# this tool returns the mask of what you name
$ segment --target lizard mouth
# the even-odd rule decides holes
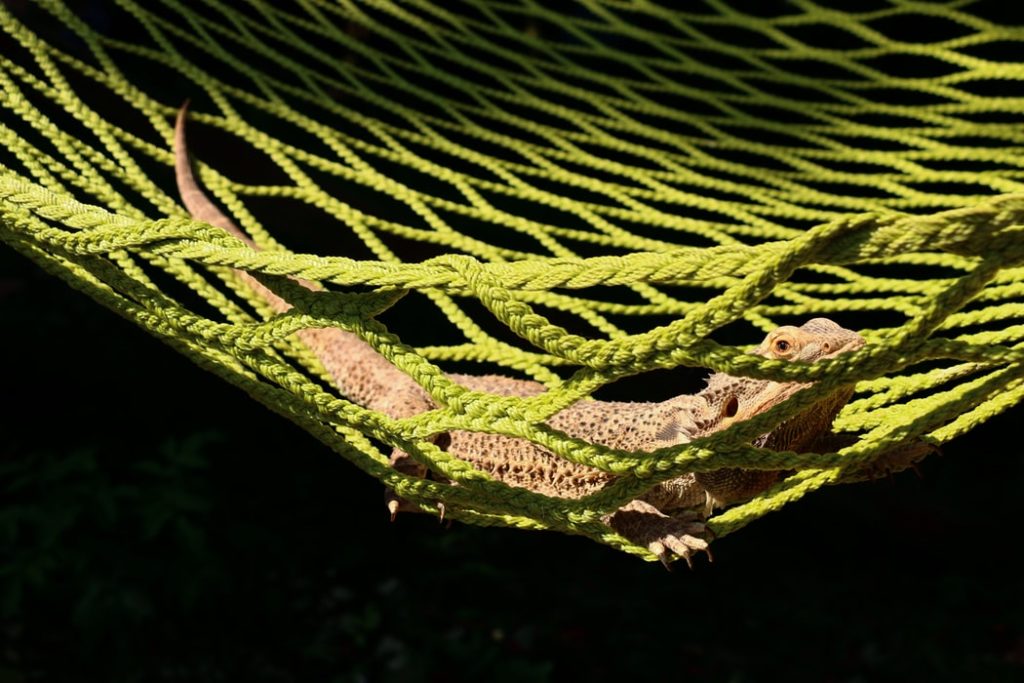
[[[822,348],[821,343],[810,344],[806,347],[805,352],[810,352],[819,357],[819,360],[825,360],[834,358],[842,354],[855,351],[863,347],[866,343],[862,336],[854,334],[840,341],[834,341],[828,342],[835,348]]]
[[[825,355],[824,358],[832,358],[840,354],[855,351],[865,346],[866,340],[857,333],[849,338],[835,350]]]

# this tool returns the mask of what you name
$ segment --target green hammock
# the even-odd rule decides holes
[[[104,7],[47,1],[0,6],[0,239],[43,267],[307,429],[334,450],[426,511],[441,501],[457,520],[582,534],[650,559],[652,555],[609,531],[599,518],[647,487],[680,472],[756,464],[799,471],[759,497],[711,518],[719,537],[823,485],[842,481],[884,451],[911,442],[940,445],[1020,401],[1024,387],[1024,124],[1024,28],[973,15],[970,3],[852,3],[869,9],[847,14],[804,0],[782,6],[708,0],[706,4],[595,0],[576,3],[293,0],[113,2]],[[579,442],[542,427],[547,416],[620,378],[681,365],[777,379],[818,381],[781,409],[702,440],[652,453],[631,453]],[[493,481],[430,443],[429,436],[454,429],[485,430],[532,439],[565,456],[622,476],[606,491],[577,501],[552,498]],[[443,409],[396,421],[353,404],[333,390],[314,357],[294,340],[295,329],[332,325],[358,333],[431,392]],[[862,332],[869,344],[853,358],[807,367],[764,361],[720,340],[758,341],[765,330],[823,315]],[[747,443],[838,383],[858,381],[856,394],[834,424],[853,441],[837,453],[800,455],[759,450]],[[191,97],[191,142],[203,186],[265,250],[256,253],[217,229],[189,220],[173,190],[171,135],[176,108]],[[305,295],[319,305],[275,318],[232,278],[230,268],[323,282],[331,291]],[[542,382],[550,389],[538,398],[503,398],[466,391],[440,374],[454,364],[470,372],[501,372]],[[387,330],[387,319],[441,313],[459,342],[411,348]],[[397,444],[455,484],[394,472],[385,455]],[[343,257],[293,252],[312,233],[314,243],[347,244]]]

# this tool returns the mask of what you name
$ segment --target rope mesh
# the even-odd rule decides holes
[[[523,0],[433,4],[424,0],[188,2],[119,0],[105,8],[44,0],[0,7],[0,240],[301,425],[352,462],[427,511],[443,500],[449,516],[467,521],[578,533],[648,558],[652,555],[609,531],[599,518],[649,486],[681,472],[739,466],[800,470],[762,496],[711,518],[719,537],[825,484],[839,482],[887,449],[914,441],[942,444],[1021,400],[1024,355],[1024,154],[1024,27],[1002,23],[991,5],[879,2],[853,14],[804,0],[760,11],[740,2],[666,3],[601,0],[546,4]],[[677,366],[818,383],[778,409],[693,443],[649,453],[624,452],[572,439],[543,425],[543,419],[621,377]],[[611,488],[579,500],[556,499],[498,483],[430,443],[429,437],[456,428],[529,438],[567,458],[622,475]],[[354,405],[332,390],[315,358],[292,338],[295,329],[332,325],[356,332],[424,386],[443,408],[397,421]],[[822,315],[861,331],[869,344],[856,354],[808,367],[765,361],[712,338],[734,328],[752,342],[765,330]],[[834,454],[773,453],[745,444],[837,385],[854,380],[858,390],[835,424],[856,442]],[[172,189],[172,116],[185,97],[193,99],[190,130],[201,183],[265,251],[255,252],[218,230],[189,220]],[[272,277],[288,275],[331,284],[331,292],[295,292],[303,310],[262,320],[263,307],[231,277],[228,266]],[[455,362],[537,380],[550,387],[541,397],[501,398],[457,387],[440,370]],[[438,310],[459,341],[412,348],[373,316]],[[454,484],[408,477],[390,468],[385,454],[397,445]],[[313,255],[291,246],[311,235],[313,244],[344,245],[343,256]],[[235,150],[254,165],[244,169],[222,150]],[[220,159],[201,145],[216,140]],[[494,333],[495,319],[515,334]]]

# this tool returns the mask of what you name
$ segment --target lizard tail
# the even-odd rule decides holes
[[[242,241],[252,249],[259,250],[255,242],[213,203],[200,187],[194,176],[185,131],[189,100],[186,100],[178,111],[175,128],[174,143],[175,177],[178,191],[182,201],[192,218],[205,222],[222,229]],[[248,273],[235,270],[237,276],[273,308],[278,313],[285,312],[292,306],[279,297]],[[299,280],[300,284],[310,289],[316,289],[311,282]]]
[[[430,409],[434,405],[423,389],[382,356],[371,346],[352,333],[329,327],[304,329],[297,332],[299,339],[310,348],[333,378],[335,386],[352,401],[394,417],[406,417]],[[179,194],[190,215],[194,218],[220,228],[241,240],[255,250],[260,249],[243,231],[210,200],[199,186],[193,174],[185,133],[188,104],[187,100],[179,110],[176,121],[174,140],[175,174]],[[292,308],[291,304],[278,296],[247,272],[236,270],[236,275],[277,313],[284,313]],[[296,282],[311,290],[321,290],[320,285],[295,277]]]
[[[175,177],[179,194],[190,215],[194,218],[218,227],[238,238],[253,248],[257,248],[254,242],[227,216],[211,201],[201,189],[194,177],[190,156],[188,152],[185,126],[190,100],[186,100],[179,109],[176,120],[174,141]]]

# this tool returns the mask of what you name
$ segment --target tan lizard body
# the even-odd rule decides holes
[[[701,392],[652,403],[580,401],[552,416],[547,424],[572,436],[614,448],[645,451],[685,443],[761,413],[787,399],[808,385],[735,377],[716,372]],[[716,507],[751,498],[777,480],[779,472],[744,470],[722,470],[684,475],[657,485],[605,519],[616,532],[650,549],[666,563],[670,551],[689,562],[694,551],[707,551],[706,533],[700,517]],[[437,441],[450,453],[508,484],[559,497],[577,498],[597,491],[614,480],[614,475],[562,459],[530,441],[499,435],[454,430]],[[339,391],[352,401],[395,418],[411,416],[437,407],[422,388],[354,334],[337,329],[308,329],[296,333],[326,367]],[[772,331],[752,353],[770,358],[812,362],[862,347],[863,337],[821,317],[799,327],[785,326]],[[828,434],[834,417],[850,397],[853,388],[845,386],[760,438],[756,444],[779,450],[809,451],[817,440]],[[203,194],[192,174],[184,132],[186,106],[178,114],[175,136],[176,179],[181,197],[192,217],[223,229],[255,248],[255,244]],[[545,391],[540,383],[499,376],[449,375],[455,382],[474,390],[503,395],[531,396]],[[291,306],[244,271],[237,275],[277,312],[287,311]],[[391,462],[402,471],[425,476],[426,471],[397,449]],[[392,496],[387,502],[393,516],[402,503]],[[314,290],[315,284],[299,281]]]

